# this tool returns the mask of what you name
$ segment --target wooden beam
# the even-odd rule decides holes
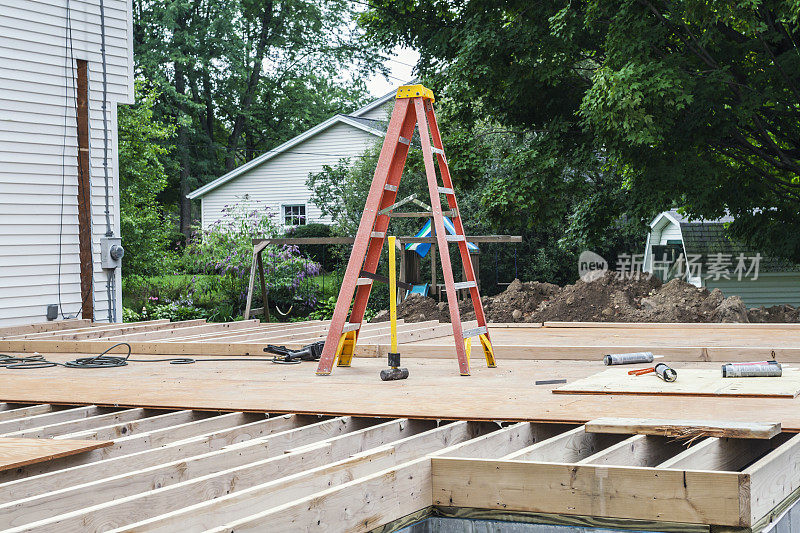
[[[60,339],[71,335],[96,331],[100,332],[119,329],[120,327],[157,325],[168,324],[171,322],[167,319],[157,319],[157,320],[129,323],[126,325],[116,323],[110,324],[92,324],[84,326],[67,329],[62,329],[55,331],[44,331],[11,337],[7,337],[7,340],[25,339],[32,340],[37,340]]]
[[[54,406],[47,404],[38,404],[24,407],[11,408],[0,411],[0,422],[4,422],[12,420],[21,419],[37,415],[49,413],[55,410]],[[11,404],[3,404],[7,406]]]
[[[781,424],[777,422],[747,422],[704,420],[700,421],[673,419],[653,419],[604,417],[587,422],[585,426],[587,432],[600,433],[615,433],[656,435],[678,437],[693,437],[700,436],[757,439],[770,439],[781,432]]]
[[[141,408],[135,408],[103,413],[74,420],[70,420],[41,426],[3,434],[1,436],[5,437],[28,438],[50,438],[90,428],[106,425],[110,423],[124,423],[140,419],[147,416],[146,410]]]
[[[80,485],[92,479],[102,479],[218,450],[246,439],[252,439],[302,426],[308,421],[304,416],[288,415],[241,424],[241,417],[252,420],[252,415],[241,413],[232,413],[235,417],[224,415],[125,438],[119,439],[110,447],[90,452],[87,457],[81,456],[65,459],[75,459],[65,464],[56,464],[52,470],[29,471],[3,485],[8,491],[0,491],[0,502],[8,502],[59,490],[69,486]]]
[[[55,335],[59,338],[66,340],[82,340],[97,339],[112,340],[113,337],[130,333],[140,333],[162,331],[171,331],[198,325],[206,324],[205,319],[193,319],[179,322],[167,322],[155,324],[139,324],[135,323],[125,324],[116,324],[103,329],[93,328],[89,331],[70,335]]]
[[[15,438],[5,438],[0,438],[0,471],[18,468],[31,464],[48,461],[64,456],[77,454],[111,445],[112,441],[84,440],[66,440]]]
[[[152,483],[153,476],[177,477],[180,482],[154,490],[139,491],[126,497],[114,497],[109,501],[86,508],[84,503],[80,509],[59,516],[49,515],[42,521],[37,523],[37,527],[55,528],[61,531],[80,531],[86,528],[123,526],[128,523],[175,510],[187,505],[249,487],[284,472],[288,474],[306,469],[304,463],[311,460],[308,453],[305,461],[300,460],[290,463],[284,459],[284,453],[295,447],[315,443],[339,434],[357,429],[365,422],[351,417],[341,417],[243,442],[194,458],[185,458],[165,467],[161,464],[154,473],[151,469],[144,478],[136,472],[126,478],[126,483],[134,483],[139,489]]]
[[[270,244],[281,246],[286,245],[329,245],[352,244],[354,243],[354,237],[310,237],[308,238],[285,238],[253,239],[253,245]]]
[[[367,531],[430,506],[432,500],[430,458],[426,457],[404,463],[320,492],[315,493],[245,518],[233,520],[219,527],[209,529],[216,532],[230,531],[291,530],[334,530]],[[518,426],[511,429],[505,428],[491,433],[493,438],[481,438],[481,442],[470,446],[468,441],[440,450],[440,454],[457,453],[471,449],[476,454],[493,454],[494,445],[504,447],[524,427]]]
[[[76,59],[76,71],[77,82],[75,91],[76,105],[77,163],[77,209],[80,273],[81,299],[81,318],[94,320],[94,289],[93,284],[94,266],[92,246],[93,235],[92,220],[92,189],[90,167],[90,125],[89,112],[88,61],[84,59]],[[59,309],[60,313],[64,313],[63,309]]]
[[[586,433],[584,426],[579,426],[521,449],[513,453],[505,454],[502,459],[515,460],[575,463],[625,439],[624,435]]]
[[[665,437],[650,435],[635,435],[631,437],[597,452],[581,460],[577,464],[611,465],[653,467],[683,451],[684,447],[680,442]]]
[[[702,440],[693,446],[676,455],[661,462],[657,467],[664,468],[687,470],[707,470],[738,471],[762,456],[772,449],[770,441],[762,439],[719,438],[711,437]]]
[[[0,435],[6,435],[10,433],[19,432],[24,430],[57,424],[63,422],[83,419],[102,414],[112,412],[112,409],[90,405],[59,410],[55,411],[50,409],[40,414],[29,414],[23,418],[14,418],[0,423]]]
[[[90,325],[91,321],[87,319],[66,319],[49,322],[44,322],[24,325],[12,326],[8,326],[0,328],[0,338],[12,336],[22,336],[30,334],[82,327],[86,327]]]
[[[744,474],[749,476],[750,481],[749,488],[751,497],[749,518],[755,523],[768,514],[786,498],[800,487],[800,434],[794,436],[786,442],[744,470]]]
[[[251,327],[259,322],[255,320],[221,323],[209,323],[204,320],[199,319],[180,323],[174,323],[175,326],[155,329],[147,331],[135,330],[129,333],[125,333],[118,335],[104,335],[106,340],[120,342],[134,340],[159,340],[176,338],[189,335],[203,333],[234,331],[244,328]]]
[[[370,443],[350,448],[349,454],[343,448],[338,453],[331,449],[330,462],[301,472],[281,472],[275,480],[266,481],[251,488],[235,492],[210,501],[204,501],[191,506],[182,507],[176,510],[126,527],[138,530],[157,531],[174,531],[176,527],[206,529],[249,514],[254,507],[273,507],[330,487],[340,485],[346,482],[419,457],[453,443],[471,438],[476,425],[462,421],[449,424],[375,447]],[[348,438],[342,435],[338,441]]]
[[[745,498],[747,477],[740,473],[667,470],[596,465],[583,465],[518,461],[432,457],[432,487],[435,505],[497,509],[503,510],[648,520],[678,520],[682,522],[746,527],[750,522],[748,503]]]

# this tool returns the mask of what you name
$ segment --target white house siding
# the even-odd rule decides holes
[[[682,241],[682,235],[681,231],[680,226],[670,221],[666,226],[662,228],[659,237],[657,244],[660,245],[666,245],[670,241]]]
[[[393,110],[395,101],[393,98],[383,104],[363,113],[358,115],[359,117],[369,119],[375,120],[388,121]]]
[[[202,197],[202,224],[205,229],[221,218],[224,206],[240,202],[246,195],[249,199],[270,207],[276,215],[276,220],[282,224],[282,205],[305,204],[308,222],[330,222],[322,216],[319,208],[310,202],[311,192],[305,184],[309,174],[321,171],[324,165],[334,166],[343,158],[355,159],[362,156],[366,150],[381,139],[377,136],[349,125],[338,123],[297,145],[210,191]]]
[[[652,227],[649,235],[647,241],[645,253],[643,270],[646,272],[652,272],[653,259],[652,246],[661,245],[665,245],[670,241],[678,240],[682,241],[681,227],[665,217]]]
[[[710,291],[718,287],[726,297],[736,295],[740,296],[748,307],[771,306],[785,304],[800,306],[800,273],[792,272],[784,273],[761,273],[756,280],[748,279],[738,280],[734,279],[730,280],[722,279],[718,280],[706,279],[704,284]]]
[[[60,266],[60,299],[63,313],[69,317],[81,314],[77,209],[77,143],[72,81],[73,64],[68,66],[65,38],[67,29],[66,0],[0,0],[0,326],[44,321],[47,304],[59,303],[59,262]],[[94,284],[95,320],[108,321],[107,275],[100,267],[100,238],[106,233],[103,158],[102,73],[99,0],[70,0],[73,57],[89,61],[93,251],[95,261]],[[115,235],[119,236],[117,117],[116,103],[133,103],[132,26],[130,0],[105,0],[108,113],[108,165],[111,189],[111,223]],[[116,316],[121,321],[121,285],[118,274],[114,285]],[[61,242],[61,253],[59,258],[59,233]]]

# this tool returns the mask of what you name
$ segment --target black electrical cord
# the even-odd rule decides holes
[[[154,359],[131,359],[131,346],[127,343],[123,342],[115,344],[96,356],[78,358],[74,360],[63,363],[46,360],[43,356],[36,354],[31,356],[17,357],[5,354],[0,354],[0,368],[17,369],[25,369],[46,368],[60,366],[68,368],[113,368],[125,366],[130,362],[144,363],[157,362],[167,362],[171,364],[192,364],[205,361],[226,362],[230,361],[265,362],[270,362],[278,364],[286,364],[287,362],[278,357],[269,358],[239,357],[205,358],[197,359],[185,357]],[[126,346],[128,352],[125,356],[111,355],[105,355],[118,346]]]

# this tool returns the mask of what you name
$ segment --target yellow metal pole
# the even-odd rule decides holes
[[[390,330],[391,344],[390,351],[396,354],[398,350],[397,343],[397,300],[396,277],[396,259],[395,236],[388,236],[389,258],[389,292],[390,314]]]

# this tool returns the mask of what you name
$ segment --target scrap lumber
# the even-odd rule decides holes
[[[31,464],[49,461],[57,458],[81,453],[112,445],[112,441],[90,440],[63,440],[28,438],[19,438],[1,437],[0,442],[0,471],[15,469]]]
[[[781,432],[781,424],[777,422],[745,422],[714,420],[695,420],[603,417],[589,421],[585,424],[586,432],[595,433],[611,433],[657,435],[688,438],[701,436],[710,437],[749,439],[770,439]]]

